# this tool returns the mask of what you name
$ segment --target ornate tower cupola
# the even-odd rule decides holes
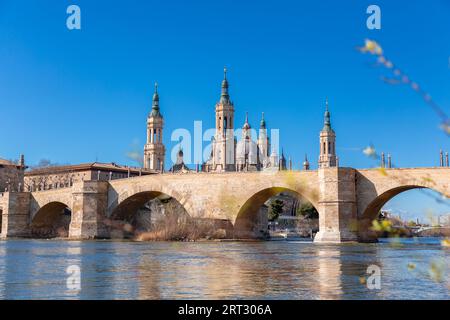
[[[150,170],[154,170],[160,172],[164,171],[165,148],[162,141],[163,127],[164,124],[162,114],[160,113],[158,87],[157,83],[155,83],[155,90],[153,95],[152,104],[152,109],[147,118],[147,142],[144,148],[144,168]]]
[[[310,168],[310,164],[307,158],[307,156],[305,153],[305,159],[303,163],[303,169],[305,170],[309,170]]]
[[[230,100],[229,94],[228,91],[229,86],[227,78],[227,70],[225,66],[224,69],[224,78],[222,82],[222,86],[221,94],[220,103],[224,104],[228,104],[228,105],[232,104]]]
[[[159,98],[158,89],[158,85],[159,84],[155,83],[155,89],[152,100],[152,110],[150,115],[154,117],[157,117],[162,118],[159,107]]]
[[[234,107],[232,102],[230,98],[228,90],[229,86],[227,78],[227,70],[228,69],[224,68],[224,78],[222,82],[221,88],[221,96],[219,101],[216,105],[216,139],[218,133],[223,136],[225,135],[225,130],[234,128]]]
[[[262,112],[262,116],[260,124],[260,129],[263,130],[261,129],[266,129],[266,123],[264,117],[264,112]]]
[[[335,144],[336,136],[334,131],[331,126],[330,113],[328,109],[328,99],[326,99],[326,110],[324,116],[324,126],[320,134],[320,149],[319,164],[319,168],[323,168],[334,167],[336,166],[336,157]]]
[[[235,148],[234,141],[235,143],[234,134],[234,107],[229,95],[229,84],[227,78],[227,69],[224,67],[224,76],[221,87],[221,97],[215,108],[216,120],[216,130],[213,148],[213,158],[212,171],[235,171]]]

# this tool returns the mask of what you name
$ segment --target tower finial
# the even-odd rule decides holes
[[[152,105],[152,110],[150,114],[152,116],[157,117],[161,117],[161,115],[159,109],[159,99],[158,88],[158,84],[159,83],[155,82],[154,87],[154,91]]]
[[[331,130],[331,126],[330,115],[328,101],[328,97],[326,97],[326,109],[324,115],[324,126],[323,130],[325,131],[329,131]]]
[[[245,122],[242,129],[247,130],[251,128],[248,121],[248,112],[246,112]]]
[[[224,66],[224,80],[228,79],[227,78],[227,68],[228,67]]]
[[[260,128],[263,129],[267,128],[266,127],[265,119],[264,118],[264,112],[262,112],[262,116],[260,124]]]
[[[155,103],[159,101],[158,88],[158,84],[159,83],[155,82],[154,87],[153,102],[153,106],[157,105],[157,103]]]
[[[305,152],[305,159],[303,163],[303,168],[304,170],[308,170],[310,169],[310,165],[308,159],[307,160],[307,155]]]

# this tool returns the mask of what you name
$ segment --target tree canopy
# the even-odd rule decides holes
[[[283,211],[284,204],[282,200],[276,199],[271,202],[268,214],[268,217],[269,221],[273,221],[276,220]]]
[[[297,216],[302,216],[308,219],[317,219],[319,218],[319,214],[315,207],[309,202],[302,202],[300,206],[297,210]]]

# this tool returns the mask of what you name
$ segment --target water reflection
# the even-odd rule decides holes
[[[430,298],[449,299],[449,292],[447,287],[448,273],[442,282],[433,281],[427,274],[426,269],[431,261],[439,259],[449,265],[449,254],[437,243],[412,242],[394,246],[384,243],[378,244],[328,245],[294,242],[231,242],[173,243],[167,242],[145,243],[102,241],[64,241],[8,240],[0,242],[0,297],[4,299],[45,299],[49,298],[68,299],[179,299],[336,299]],[[360,279],[367,277],[367,267],[373,263],[382,269],[382,290],[369,290]],[[79,265],[81,272],[81,288],[79,292],[70,291],[66,285],[68,275],[66,271],[69,265]],[[418,266],[414,272],[408,271],[407,264],[412,261]]]
[[[317,250],[318,263],[317,274],[317,283],[315,287],[317,289],[317,299],[339,299],[342,294],[342,284],[341,280],[342,274],[341,252],[339,247],[328,247],[324,248],[322,247]]]

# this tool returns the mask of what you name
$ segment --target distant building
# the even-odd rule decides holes
[[[95,180],[106,181],[156,173],[155,171],[132,167],[118,165],[114,163],[104,163],[95,162],[91,163],[72,165],[56,166],[52,166],[30,170],[25,172],[24,177],[24,186],[26,191],[33,191],[46,190],[70,186],[74,183],[80,181]]]
[[[241,129],[241,138],[237,140],[236,133],[239,129],[235,122],[235,109],[229,93],[229,83],[226,69],[224,69],[224,77],[222,81],[220,98],[215,107],[215,133],[211,140],[211,150],[209,158],[201,164],[201,171],[207,172],[254,171],[292,170],[292,161],[287,162],[283,151],[279,156],[277,148],[271,145],[263,112],[258,130],[252,129],[249,120],[248,114],[246,114],[245,121]],[[156,84],[152,102],[152,108],[147,118],[147,139],[144,149],[144,168],[160,172],[164,172],[165,147],[162,138],[164,121],[160,111],[158,90]],[[327,99],[323,128],[320,132],[320,145],[319,168],[338,167],[336,152],[336,135],[331,125],[331,117],[328,107]],[[310,164],[306,156],[303,165],[303,170],[310,170]],[[180,164],[174,164],[170,171],[179,172]],[[183,171],[188,172],[187,166],[183,166]]]
[[[239,142],[235,137],[234,104],[231,99],[229,93],[229,84],[226,75],[226,69],[224,69],[224,78],[222,82],[222,90],[220,99],[215,108],[216,131],[212,141],[211,157],[202,165],[203,171],[212,172],[237,171],[258,171],[273,168],[278,168],[278,157],[274,149],[270,155],[270,144],[265,121],[263,113],[259,128],[258,137],[252,137],[252,130],[247,115],[242,130],[242,136]]]
[[[183,158],[183,152],[181,148],[178,152],[177,157],[176,163],[171,167],[170,171],[173,173],[187,173],[191,171],[185,164]]]
[[[20,157],[19,163],[15,163],[11,161],[0,158],[0,192],[14,190],[16,191],[23,188],[24,182],[24,174],[26,167],[24,163],[24,158],[22,154]]]

